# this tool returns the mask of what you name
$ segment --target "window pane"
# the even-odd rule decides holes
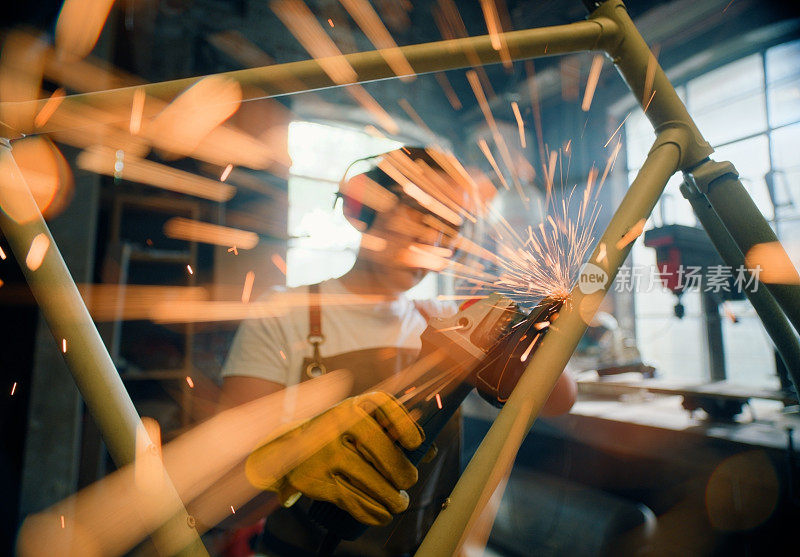
[[[655,134],[652,126],[641,109],[637,108],[627,119],[624,126],[626,147],[627,165],[629,169],[635,169],[640,167],[643,163],[655,139]]]
[[[779,219],[800,219],[800,156],[800,123],[774,131],[772,135],[772,149],[774,169],[773,181]]]
[[[717,149],[714,158],[719,161],[731,161],[739,172],[740,180],[765,218],[770,219],[774,218],[774,209],[765,180],[765,176],[769,170],[768,140],[765,134],[756,137],[734,143]]]
[[[287,255],[287,286],[295,286],[313,283],[342,275],[353,266],[361,235],[345,220],[340,207],[333,206],[339,183],[348,167],[355,160],[389,151],[400,146],[398,142],[371,136],[359,130],[308,122],[292,122],[289,127],[289,151],[292,161],[288,186],[289,200],[288,230],[291,238]],[[367,168],[356,166],[350,172],[354,174]]]
[[[800,41],[796,41],[769,49],[766,53],[766,63],[770,117],[770,125],[775,126],[782,125],[800,120]]]
[[[727,302],[728,309],[736,315],[737,323],[733,322],[729,319],[723,317],[723,340],[727,378],[734,383],[769,388],[779,388],[779,382],[776,374],[773,349],[766,333],[757,315],[748,301]]]
[[[725,66],[693,80],[687,84],[688,107],[700,130],[712,145],[726,142],[740,137],[766,130],[766,112],[763,87],[763,69],[760,55],[754,55]]]

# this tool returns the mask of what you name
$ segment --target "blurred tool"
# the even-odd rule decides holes
[[[476,388],[481,396],[495,406],[503,406],[526,367],[526,362],[548,330],[551,322],[557,318],[564,299],[544,299],[527,315],[514,302],[498,294],[493,294],[484,299],[471,300],[463,304],[457,314],[448,318],[434,318],[421,336],[422,344],[420,359],[437,352],[443,356],[441,363],[423,375],[398,398],[425,432],[425,440],[417,449],[405,452],[412,463],[417,466],[431,448],[438,434],[455,413],[463,400],[472,389]],[[328,532],[319,550],[319,555],[331,555],[341,539],[355,540],[368,528],[354,519],[345,511],[330,503],[314,502],[309,515]]]

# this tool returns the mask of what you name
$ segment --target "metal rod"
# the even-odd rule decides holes
[[[13,158],[9,142],[3,139],[0,143],[0,158],[9,172],[0,179],[0,226],[10,245],[53,335],[59,344],[66,338],[67,348],[64,358],[81,394],[99,429],[114,461],[120,467],[134,463],[137,430],[143,436],[144,429],[140,419],[43,218]],[[187,554],[200,555],[207,554],[196,530],[188,525],[189,518],[177,493],[171,483],[165,482],[161,495],[176,513],[170,528],[156,533],[154,540],[159,539],[174,553],[186,548]],[[33,255],[40,250],[44,250],[40,261]]]
[[[590,20],[613,21],[619,31],[616,40],[605,45],[605,50],[612,59],[618,71],[627,84],[657,132],[670,127],[680,127],[688,134],[690,141],[682,148],[680,170],[692,167],[707,158],[713,151],[708,142],[704,139],[677,93],[630,17],[622,0],[606,0],[599,5],[590,16]]]
[[[598,49],[616,36],[617,28],[614,22],[600,18],[565,25],[509,32],[504,34],[512,59],[516,60]],[[215,76],[231,79],[252,87],[243,89],[243,101],[309,91],[349,84],[335,82],[327,75],[318,61],[311,59],[302,61],[220,73]],[[469,67],[476,63],[483,65],[501,62],[500,52],[494,49],[489,35],[478,36],[400,47],[401,51],[416,74],[420,74]],[[149,96],[170,100],[205,77],[201,76],[104,91],[65,96],[59,108],[68,107],[73,103],[86,104],[102,109],[124,108],[123,114],[129,114],[135,91],[143,90]],[[357,78],[352,83],[364,83],[398,76],[386,62],[380,51],[374,50],[344,55],[343,59],[355,70]],[[28,114],[36,114],[48,100],[42,99],[33,101],[0,103],[0,112],[7,115],[21,110]],[[39,133],[59,131],[59,126],[49,123],[35,130]],[[94,122],[98,124],[114,123],[118,117],[110,111],[111,120]]]
[[[775,233],[767,222],[738,178],[738,174],[732,164],[725,162],[708,161],[702,167],[710,167],[705,172],[719,174],[719,176],[709,182],[703,192],[714,210],[742,253],[746,255],[756,244],[769,243],[782,247]],[[794,270],[793,284],[765,283],[768,288],[797,331],[800,331],[800,275]],[[784,249],[783,256],[787,261],[791,261]]]
[[[448,506],[442,510],[416,554],[420,556],[451,556],[457,553],[472,525],[501,480],[505,468],[512,463],[522,441],[535,420],[616,275],[631,248],[631,231],[637,229],[652,211],[668,180],[678,169],[682,143],[688,140],[670,132],[670,138],[659,138],[611,220],[589,261],[604,271],[608,276],[601,290],[587,294],[582,293],[580,282],[572,291],[559,316],[542,342],[509,399],[495,420],[453,491]]]
[[[762,322],[786,368],[796,389],[800,386],[800,341],[777,302],[766,288],[745,289],[746,295]],[[691,204],[696,215],[718,252],[726,263],[734,269],[746,268],[745,259],[741,251],[704,195],[685,181],[681,186],[681,191]]]

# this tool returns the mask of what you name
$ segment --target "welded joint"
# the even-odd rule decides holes
[[[685,163],[685,157],[692,139],[692,131],[684,122],[677,121],[670,122],[656,129],[656,139],[649,152],[648,156],[652,155],[655,151],[667,144],[671,144],[678,148],[679,154],[679,170]]]
[[[601,33],[597,40],[596,45],[598,48],[604,50],[616,65],[620,58],[618,53],[626,35],[625,23],[624,18],[615,18],[615,12],[620,8],[627,13],[627,9],[621,0],[608,0],[597,3],[599,5],[588,15],[588,20],[598,23],[601,28]]]
[[[732,163],[727,161],[715,161],[707,159],[689,171],[684,172],[685,183],[700,195],[707,195],[710,191],[715,181],[725,176],[732,175],[735,179],[740,176]]]

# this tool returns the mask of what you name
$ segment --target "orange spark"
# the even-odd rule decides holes
[[[414,122],[421,128],[433,134],[432,130],[428,126],[412,106],[406,99],[402,98],[398,100],[398,103]]]
[[[237,111],[242,101],[242,92],[241,85],[232,79],[218,76],[209,76],[198,81],[169,103],[150,123],[146,129],[146,137],[167,156],[174,158],[181,156],[192,155],[209,135],[216,130]]]
[[[17,386],[17,382],[14,382],[12,386],[12,387],[10,395],[12,396],[16,393],[15,392]]]
[[[607,177],[614,165],[621,148],[621,140],[616,144],[614,149],[608,159],[602,176],[600,182],[600,188],[603,185]]]
[[[144,89],[139,88],[134,91],[131,108],[131,115],[130,119],[129,130],[132,135],[137,135],[141,130],[142,117],[146,98],[146,94]]]
[[[187,264],[186,268],[190,275],[193,275],[193,271],[194,272],[190,264]]]
[[[435,396],[436,402],[439,409],[442,409],[442,401],[439,393],[436,393]]]
[[[729,302],[725,301],[722,305],[724,312],[726,316],[732,323],[738,323],[738,318],[732,308]]]
[[[227,252],[229,253],[233,252],[235,254],[233,255],[238,255],[238,250],[236,246],[235,245],[229,248],[228,248]]]
[[[334,28],[334,24],[331,18],[328,18],[328,23],[331,28]]]
[[[525,362],[529,356],[534,346],[539,338],[540,334],[537,334],[533,339],[526,350],[525,351],[522,355],[520,359],[521,362]]]
[[[232,514],[235,514],[235,511],[233,505],[230,506],[230,507]]]
[[[0,248],[0,260],[5,260],[7,256],[1,246]]]
[[[651,93],[655,74],[658,64],[657,59],[660,48],[657,44],[649,54],[647,66],[643,91],[642,103],[645,104],[647,98],[651,96]]]
[[[66,0],[63,5],[59,14],[55,32],[55,44],[60,53],[75,57],[82,58],[89,54],[94,47],[100,35],[115,0]]]
[[[520,138],[521,147],[524,148],[526,147],[526,142],[524,128],[524,124],[517,101],[512,101],[511,105],[518,125],[518,129]]]
[[[226,246],[234,245],[243,249],[253,249],[259,242],[258,235],[253,232],[180,217],[173,217],[164,224],[164,233],[168,238]]]
[[[61,515],[60,516],[61,529],[65,528],[65,518],[63,514]]]
[[[57,88],[36,116],[34,120],[35,127],[43,127],[56,110],[63,100],[65,96],[65,90],[62,88]]]
[[[282,274],[286,275],[287,271],[286,264],[284,260],[279,254],[276,253],[271,256],[271,261],[278,269]]]
[[[642,218],[629,229],[617,242],[615,246],[617,250],[621,250],[639,237],[643,233],[646,222],[646,219]]]
[[[391,134],[397,134],[399,130],[399,126],[380,104],[359,84],[349,86],[345,90],[368,112],[369,112],[378,124]]]
[[[225,182],[233,169],[233,165],[229,163],[225,168],[222,173],[220,177],[220,182]]]
[[[780,242],[758,243],[750,249],[745,257],[747,268],[758,273],[755,277],[762,282],[772,284],[779,284],[796,285],[800,284],[800,275]]]
[[[494,0],[480,0],[481,6],[487,26],[491,43],[493,49],[499,52],[504,66],[511,69],[512,63],[510,55],[500,19]]]
[[[186,376],[186,381],[188,385],[190,388],[194,388],[194,383],[191,377],[190,376]]]
[[[246,273],[241,299],[244,304],[249,302],[252,291],[255,275],[254,271],[251,270]]]
[[[467,70],[466,75],[480,108],[489,127],[492,133],[495,144],[499,150],[502,159],[507,168],[511,173],[517,191],[523,201],[527,201],[521,186],[515,172],[513,162],[507,146],[500,132],[492,113],[485,94],[482,88],[476,72],[473,70]]]
[[[445,73],[441,72],[436,72],[434,75],[442,88],[447,98],[454,110],[461,110],[462,105],[455,91],[447,78]]]
[[[731,0],[726,6],[723,10],[722,13],[724,14],[731,5],[733,4],[734,0]]]
[[[645,105],[643,111],[646,115],[646,113],[656,93],[656,89],[655,91],[654,89],[649,99]]]
[[[67,351],[67,342],[66,338],[62,338],[62,353],[66,353]]]
[[[339,0],[350,14],[390,67],[403,81],[410,81],[415,79],[415,72],[374,9],[367,0]]]
[[[50,245],[50,240],[44,233],[40,233],[33,238],[29,251],[26,257],[26,264],[31,271],[35,271],[40,267],[44,260],[44,258]]]
[[[287,359],[286,355],[283,350],[279,350],[279,353],[283,360],[285,360]]]
[[[149,417],[142,417],[140,426],[136,427],[135,448],[135,457],[133,466],[134,484],[139,491],[151,494],[157,493],[163,486],[162,449],[160,424],[154,419]]]
[[[78,155],[77,164],[80,168],[101,174],[118,177],[171,191],[220,202],[226,201],[232,198],[236,191],[233,186],[199,176],[148,160],[143,159],[129,153],[124,153],[124,164],[119,164],[116,150],[99,146],[94,146],[84,151]]]
[[[498,177],[499,180],[506,190],[510,190],[510,189],[492,154],[490,149],[487,143],[484,139],[480,139],[478,142],[479,147],[489,162]]]
[[[305,3],[299,0],[275,0],[270,4],[272,10],[301,44],[317,62],[334,83],[341,85],[354,82],[358,79],[356,72],[333,41],[319,24],[315,16]]]
[[[607,147],[608,145],[614,137],[624,124],[625,122],[631,114],[631,112],[629,112],[620,124],[616,129],[611,135],[603,147]]]
[[[589,111],[600,75],[603,63],[603,56],[598,54],[593,59],[587,81],[585,93],[581,108],[585,112]]]
[[[4,283],[4,282],[1,278],[0,280],[0,287],[2,287]]]
[[[540,330],[544,329],[548,327],[549,327],[550,323],[549,321],[543,321],[535,324],[534,327],[535,329]]]

